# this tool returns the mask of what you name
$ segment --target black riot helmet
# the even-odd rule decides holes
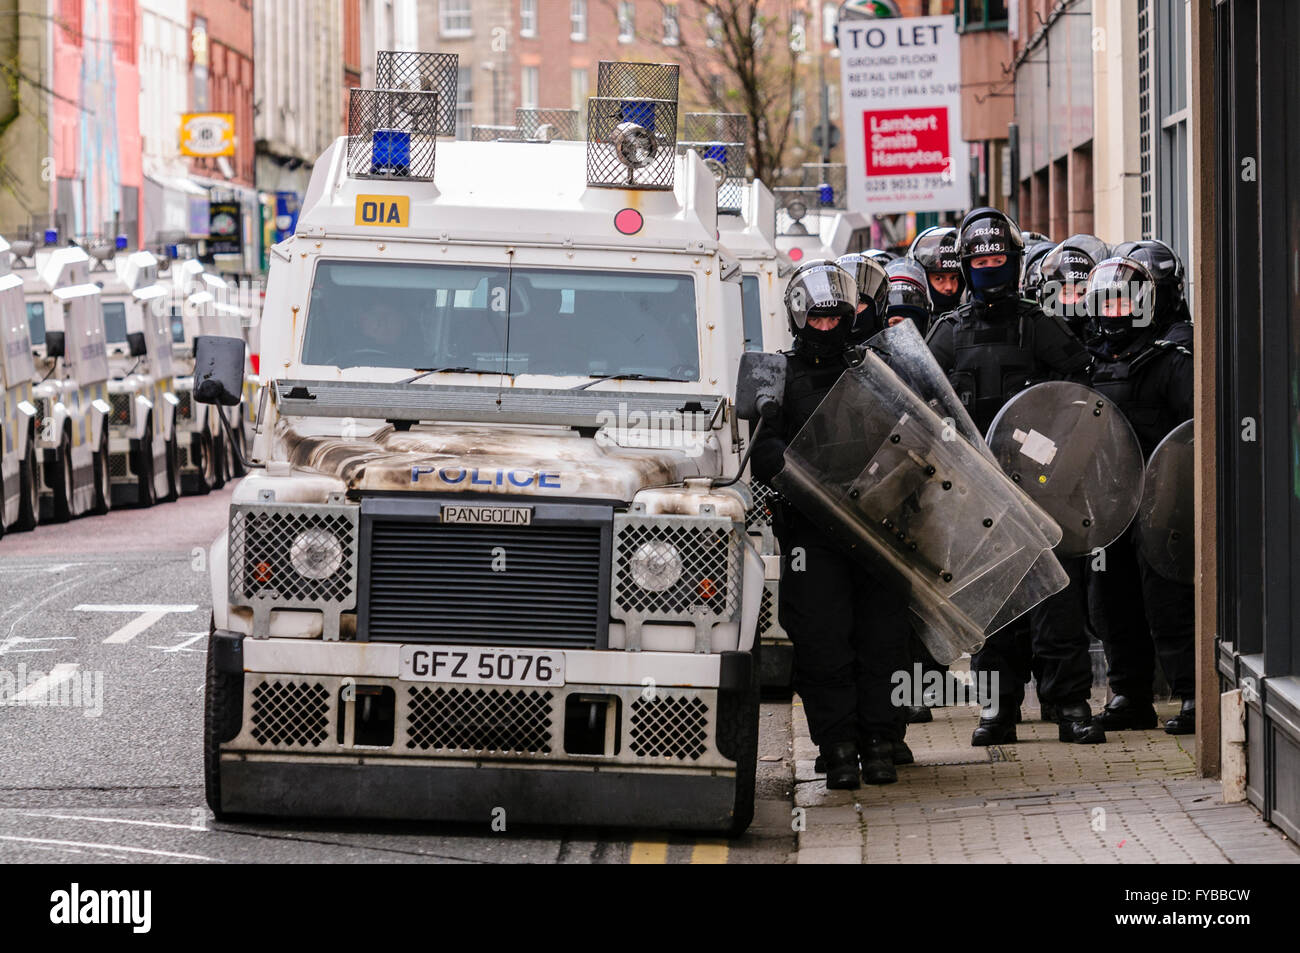
[[[885,267],[863,253],[851,253],[839,257],[835,262],[853,276],[857,289],[858,309],[850,336],[851,343],[862,343],[883,328],[888,289],[888,280]]]
[[[1055,246],[1056,242],[1045,234],[1033,231],[1022,231],[1022,238],[1027,247],[1032,244],[1045,242]]]
[[[1099,262],[1110,257],[1107,246],[1093,235],[1075,235],[1056,246],[1039,262],[1039,284],[1036,290],[1038,302],[1045,312],[1062,318],[1080,340],[1087,336],[1088,315],[1085,306],[1086,288],[1089,274]]]
[[[887,265],[898,257],[893,253],[886,250],[875,248],[870,248],[861,253],[876,261],[883,267]]]
[[[954,226],[932,226],[917,235],[908,250],[908,257],[916,261],[926,271],[929,296],[933,305],[933,313],[942,314],[955,309],[959,304],[965,285],[957,243],[959,234]],[[934,282],[950,275],[956,280],[956,289],[949,293],[940,292]]]
[[[1086,303],[1087,313],[1109,348],[1117,352],[1129,345],[1143,330],[1153,325],[1156,294],[1156,283],[1151,273],[1143,263],[1131,257],[1111,257],[1097,264],[1090,273],[1086,288]]]
[[[817,357],[830,357],[844,349],[852,331],[858,296],[854,277],[837,263],[815,258],[804,264],[792,274],[785,293],[785,302],[791,333],[795,338],[797,350],[805,350]],[[810,319],[835,316],[840,319],[833,328],[822,331],[810,325]]]
[[[1022,297],[1037,300],[1037,290],[1042,281],[1040,266],[1044,257],[1056,247],[1053,243],[1045,241],[1035,241],[1027,245],[1025,256],[1022,265],[1020,283]]]
[[[1019,228],[1005,213],[991,207],[980,207],[966,214],[959,229],[959,247],[963,275],[974,299],[985,301],[1016,296],[1025,246]],[[990,256],[1004,256],[1005,261],[999,266],[973,268],[972,262]]]
[[[1183,262],[1168,244],[1158,239],[1146,239],[1127,243],[1116,247],[1115,254],[1123,254],[1145,265],[1156,283],[1156,323],[1163,327],[1177,320],[1190,320],[1185,298],[1185,276]]]
[[[916,260],[904,257],[892,262],[886,270],[889,277],[888,302],[886,313],[887,320],[897,317],[911,319],[923,335],[928,328],[933,308],[927,272]]]

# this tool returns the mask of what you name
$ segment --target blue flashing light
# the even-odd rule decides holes
[[[371,175],[410,176],[410,132],[393,129],[375,129],[372,135]]]
[[[58,243],[58,230],[53,228],[44,230],[44,241],[46,245],[52,245]]]
[[[727,161],[727,150],[725,146],[718,144],[714,144],[707,147],[704,154],[704,159],[714,159],[725,166]]]
[[[835,197],[833,187],[829,184],[823,183],[818,186],[818,198],[821,205],[828,206],[833,205]]]
[[[174,259],[178,258],[178,244],[168,244],[166,247],[166,253],[169,258]]]
[[[115,237],[115,249],[118,251],[126,250],[128,246],[128,238],[125,234],[120,234]]]
[[[654,131],[655,112],[654,103],[647,101],[627,101],[621,105],[621,118],[623,122],[635,123],[650,132]]]

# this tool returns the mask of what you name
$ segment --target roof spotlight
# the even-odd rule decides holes
[[[658,144],[651,132],[639,124],[631,122],[622,122],[617,125],[613,138],[613,144],[620,161],[630,170],[644,167],[649,164],[657,152]]]
[[[726,170],[724,165],[715,158],[710,157],[703,160],[714,180],[717,187],[721,189],[726,179]]]

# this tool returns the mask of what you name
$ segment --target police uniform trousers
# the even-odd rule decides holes
[[[1105,569],[1089,572],[1089,610],[1095,629],[1106,650],[1110,691],[1144,703],[1153,699],[1154,666],[1157,657],[1172,694],[1187,700],[1195,695],[1194,586],[1167,580],[1154,570],[1137,549],[1135,532],[1131,530],[1105,550]]]
[[[908,670],[908,638],[910,631],[906,594],[882,582],[803,518],[795,516],[783,534],[779,618],[793,645],[793,684],[803,703],[813,741],[819,745],[862,740],[872,735],[901,741],[902,717],[891,698],[894,673]]]
[[[1091,693],[1092,675],[1089,647],[1091,639],[1087,619],[1086,557],[1058,557],[1070,580],[1069,585],[989,637],[982,648],[972,656],[971,669],[976,675],[976,689],[998,695],[1001,705],[1010,706],[1011,712],[999,711],[1001,716],[1012,716],[1024,700],[1025,686],[1032,674],[1036,681],[1040,701],[1055,705],[1085,701]]]

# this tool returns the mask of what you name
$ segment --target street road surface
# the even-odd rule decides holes
[[[148,510],[122,510],[0,538],[0,697],[14,700],[0,707],[0,862],[151,862],[780,863],[792,861],[795,844],[791,823],[790,706],[766,701],[762,707],[758,797],[755,823],[744,837],[732,841],[658,832],[525,827],[496,833],[484,826],[355,822],[325,823],[217,823],[204,802],[201,750],[204,668],[210,609],[206,548],[225,526],[230,490],[203,497],[189,497]],[[52,695],[60,704],[28,704]]]

